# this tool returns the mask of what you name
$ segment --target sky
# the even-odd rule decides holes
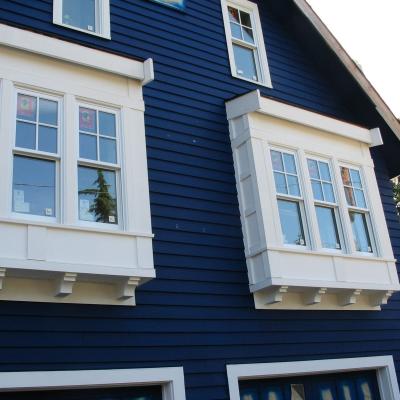
[[[352,58],[361,66],[364,73],[381,96],[398,118],[400,117],[400,0],[307,0]]]

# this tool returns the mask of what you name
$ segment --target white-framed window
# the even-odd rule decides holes
[[[305,361],[231,365],[227,366],[230,400],[251,400],[258,395],[251,390],[240,388],[242,383],[258,380],[266,382],[273,382],[278,379],[278,384],[267,384],[262,391],[271,398],[311,400],[318,397],[330,399],[336,397],[335,374],[340,374],[338,389],[340,398],[351,399],[355,398],[374,399],[374,384],[378,386],[377,390],[381,400],[394,400],[400,398],[399,388],[392,356],[378,356],[374,357],[366,357]],[[301,383],[304,376],[310,381],[322,380],[322,384],[316,385],[318,390],[307,391]],[[329,379],[325,383],[323,377],[329,374]],[[355,376],[354,382],[346,376]],[[361,377],[356,377],[358,372]]]
[[[127,388],[132,387],[161,386],[162,392],[162,400],[185,400],[186,397],[185,393],[184,372],[182,367],[167,367],[163,368],[127,369],[91,370],[63,371],[8,372],[0,372],[0,393],[17,393],[33,391],[36,392],[44,391],[48,392],[60,390],[67,394],[69,389],[80,390],[96,389],[103,388],[108,389],[125,387]]]
[[[222,11],[223,15],[231,72],[234,77],[260,84],[268,87],[272,87],[267,57],[259,14],[257,4],[246,0],[221,0]]]
[[[264,97],[256,90],[228,102],[227,108],[245,247],[250,286],[257,309],[331,309],[378,310],[400,286],[372,158],[369,148],[380,141],[375,140],[376,130],[370,130]]]
[[[121,158],[119,149],[120,135],[119,113],[114,110],[82,103],[78,109],[79,119],[78,123],[79,129],[78,183],[79,221],[88,225],[105,224],[116,227],[120,225],[120,205],[122,189],[121,184]]]
[[[295,153],[271,147],[270,151],[278,206],[283,243],[286,245],[297,246],[307,246],[305,229],[304,228],[305,224],[304,205],[298,174],[298,168]]]
[[[59,181],[61,154],[60,147],[62,131],[61,98],[42,93],[15,88],[15,129],[13,153],[12,206],[12,213],[17,217],[26,218],[39,221],[56,221],[58,216],[59,198]]]
[[[53,5],[53,23],[83,32],[103,37],[104,38],[110,39],[110,9],[109,0],[54,0]]]

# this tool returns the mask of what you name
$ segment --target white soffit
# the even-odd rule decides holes
[[[324,40],[334,52],[353,77],[371,100],[379,113],[400,141],[400,123],[387,105],[380,96],[379,94],[353,60],[347,53],[338,41],[307,2],[306,0],[292,0],[317,30]]]
[[[256,112],[309,127],[352,139],[372,145],[374,144],[370,130],[345,122],[313,112],[268,98],[261,97],[259,90],[255,90],[232,100],[226,103],[227,117],[230,120],[247,114]]]
[[[151,58],[143,62],[116,55],[103,51],[92,49],[84,46],[25,30],[9,26],[4,24],[0,24],[0,45],[9,47],[53,58],[60,60],[95,69],[142,81],[144,85],[154,79],[153,64]]]

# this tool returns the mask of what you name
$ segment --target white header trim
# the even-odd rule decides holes
[[[377,370],[378,374],[378,383],[382,400],[396,400],[400,398],[399,388],[392,356],[379,356],[375,357],[336,359],[293,362],[254,364],[230,365],[227,366],[230,400],[240,400],[239,385],[239,380],[270,378],[276,378],[286,376],[293,376],[332,373],[340,373],[361,370]]]
[[[352,139],[372,145],[377,141],[372,138],[370,130],[323,115],[267,98],[262,97],[258,89],[232,100],[226,103],[227,117],[230,120],[244,115],[250,113],[257,112],[295,123],[324,131]]]
[[[400,125],[398,120],[390,109],[382,99],[379,94],[353,60],[344,49],[311,7],[305,0],[294,0],[294,2],[320,34],[325,41],[361,87],[374,104],[377,110],[400,141]]]
[[[1,45],[49,57],[87,67],[119,75],[138,80],[143,81],[143,84],[150,82],[154,75],[152,62],[142,62],[108,53],[65,41],[57,39],[25,30],[12,27],[0,23],[0,45]]]
[[[0,373],[0,392],[5,391],[57,390],[60,389],[81,389],[105,387],[131,386],[146,385],[163,385],[163,400],[185,400],[184,372],[182,367],[166,368],[128,369],[92,370],[62,371],[8,372],[4,372]]]

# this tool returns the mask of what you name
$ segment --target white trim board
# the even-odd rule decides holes
[[[257,112],[291,122],[348,138],[363,142],[373,146],[379,144],[380,133],[379,128],[374,128],[372,131],[362,127],[339,120],[278,101],[267,98],[261,96],[260,91],[257,89],[227,102],[226,107],[228,120],[234,119],[249,113]]]
[[[377,110],[400,141],[400,124],[398,120],[379,94],[353,60],[344,49],[311,7],[306,0],[293,0],[294,2],[301,11],[308,19],[324,40],[336,55],[366,94],[374,104]]]
[[[366,370],[377,370],[377,376],[381,400],[396,400],[400,399],[400,393],[393,360],[393,356],[379,356],[375,357],[367,357],[308,361],[268,363],[258,364],[227,365],[227,370],[230,398],[230,400],[240,400],[239,385],[239,380],[244,380],[268,378],[275,378],[291,376],[310,375],[333,373],[339,373]]]
[[[108,387],[107,388],[126,386],[163,385],[163,400],[185,400],[185,393],[184,374],[183,367],[171,367],[167,368],[125,369],[95,370],[59,371],[8,372],[0,372],[0,392],[32,391],[45,390],[76,389],[82,389]]]
[[[115,74],[142,81],[144,85],[149,82],[154,78],[153,63],[149,59],[143,62],[131,59],[61,40],[50,37],[40,34],[6,25],[0,23],[0,45],[37,54],[91,68]]]

